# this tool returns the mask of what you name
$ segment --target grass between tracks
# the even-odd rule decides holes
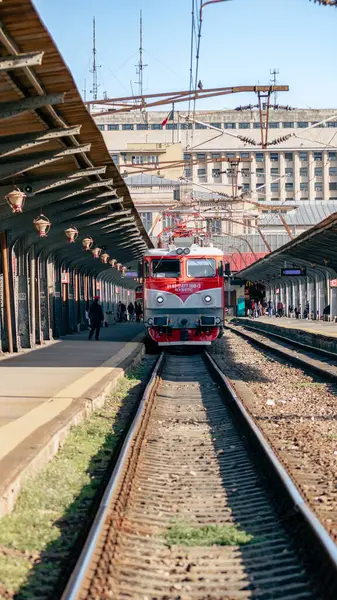
[[[194,527],[181,523],[176,523],[169,528],[165,536],[167,542],[169,546],[177,545],[190,546],[211,546],[215,545],[226,546],[236,546],[250,543],[253,539],[253,536],[246,533],[233,524],[229,525],[209,525],[198,527]]]
[[[140,383],[146,379],[150,368],[150,362],[146,359],[128,375],[121,379],[103,407],[91,415],[87,420],[72,428],[61,450],[41,472],[27,483],[19,496],[13,513],[0,520],[0,600],[40,599],[55,598],[54,591],[59,578],[72,554],[77,539],[92,510],[92,503],[103,481],[115,447],[131,415],[140,391]]]

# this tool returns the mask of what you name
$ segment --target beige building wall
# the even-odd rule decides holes
[[[151,167],[151,172],[169,179],[179,179],[182,175],[186,177],[182,195],[187,200],[191,191],[205,194],[206,199],[201,202],[209,219],[221,216],[221,232],[227,232],[231,234],[249,232],[256,221],[256,212],[269,212],[271,205],[278,206],[283,212],[290,206],[308,202],[337,200],[337,134],[337,109],[323,110],[298,109],[294,110],[271,110],[270,115],[269,146],[267,150],[261,149],[261,136],[258,110],[238,111],[231,110],[215,111],[197,111],[195,118],[206,125],[188,124],[185,119],[187,113],[175,111],[175,122],[169,122],[165,130],[160,126],[168,112],[154,111],[147,113],[147,123],[141,113],[110,114],[96,117],[97,124],[101,129],[108,148],[122,174],[136,153],[149,156],[151,152],[158,152],[158,163]],[[240,164],[238,182],[241,192],[246,191],[246,197],[263,205],[258,209],[247,202],[239,206],[233,203],[231,217],[241,223],[230,222],[225,219],[225,212],[207,210],[212,206],[212,192],[231,195],[232,185],[228,159],[236,156],[250,160]],[[184,159],[184,168],[169,169],[165,161]],[[147,204],[160,213],[159,198],[155,198]],[[157,194],[155,190],[149,191],[148,196]],[[326,122],[317,127],[313,126],[322,121]],[[207,124],[211,124],[213,129],[207,129]],[[198,163],[191,166],[191,160]],[[218,223],[213,227],[218,231]],[[133,174],[129,168],[126,173]],[[127,158],[126,166],[124,159],[125,154]]]

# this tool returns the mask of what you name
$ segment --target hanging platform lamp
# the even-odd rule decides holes
[[[22,213],[26,197],[27,197],[25,193],[21,191],[18,187],[16,187],[4,197],[6,201],[10,207],[13,213]]]
[[[41,213],[38,217],[33,220],[33,223],[37,231],[40,238],[44,238],[47,237],[51,227],[51,223],[47,217],[42,214]]]
[[[78,229],[72,226],[68,228],[64,231],[69,243],[74,243],[76,240],[78,236]]]

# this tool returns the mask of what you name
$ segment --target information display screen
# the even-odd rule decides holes
[[[306,269],[304,268],[283,268],[285,269],[281,269],[281,276],[305,276],[306,274]]]

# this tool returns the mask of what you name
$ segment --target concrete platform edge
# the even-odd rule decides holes
[[[19,445],[1,461],[2,479],[0,483],[0,518],[13,511],[18,496],[24,484],[30,476],[39,472],[57,453],[64,443],[71,428],[89,417],[92,413],[103,405],[107,396],[116,386],[119,380],[134,366],[140,361],[145,352],[145,346],[140,342],[136,349],[115,368],[113,373],[105,377],[98,383],[90,388],[85,395],[74,400],[70,406],[49,423],[39,428]],[[27,444],[30,448],[27,454]],[[23,455],[23,446],[26,451]]]

